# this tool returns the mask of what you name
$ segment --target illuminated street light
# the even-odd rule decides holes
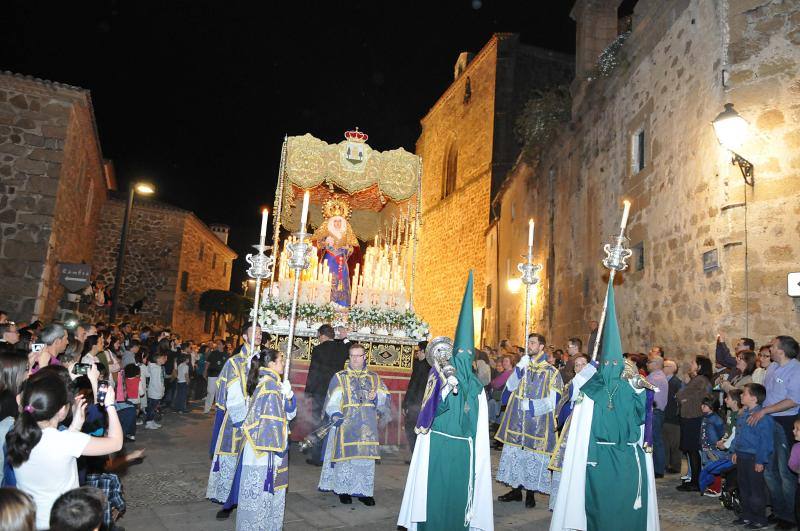
[[[109,313],[109,322],[114,323],[116,319],[118,309],[119,295],[124,269],[124,259],[134,199],[136,193],[144,195],[151,195],[155,193],[155,188],[151,183],[143,182],[131,183],[127,200],[118,253],[111,307]]]
[[[732,153],[733,157],[731,162],[739,167],[746,184],[754,186],[754,165],[737,153],[737,151],[747,139],[749,135],[749,125],[747,121],[739,115],[731,103],[727,103],[724,110],[714,119],[712,123],[718,140],[721,145]]]
[[[155,193],[155,188],[152,184],[145,182],[139,182],[134,185],[135,191],[143,195],[151,195]]]

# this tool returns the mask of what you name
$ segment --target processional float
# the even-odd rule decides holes
[[[345,327],[348,331],[346,340],[364,344],[369,368],[381,374],[391,390],[403,391],[411,371],[414,349],[419,341],[428,338],[428,326],[414,311],[415,264],[421,223],[420,198],[422,163],[419,157],[401,148],[382,152],[373,149],[367,144],[368,136],[357,128],[345,133],[343,141],[332,145],[310,135],[285,137],[283,145],[272,219],[273,233],[272,256],[262,260],[263,250],[247,259],[267,264],[251,274],[260,287],[256,296],[257,318],[264,332],[270,335],[269,345],[286,353],[285,379],[290,378],[300,399],[300,408],[308,407],[302,393],[307,375],[311,349],[317,344],[317,329],[322,323]],[[401,442],[400,393],[393,393],[393,422],[384,428],[383,443],[393,445]],[[300,440],[310,426],[294,425],[292,439]]]

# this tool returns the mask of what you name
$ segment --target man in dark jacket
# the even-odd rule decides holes
[[[666,472],[671,474],[680,473],[681,467],[682,452],[680,450],[680,418],[678,405],[679,403],[676,397],[677,392],[682,388],[683,384],[676,374],[677,370],[677,363],[673,360],[669,359],[664,361],[663,371],[668,381],[668,396],[666,406],[664,410],[664,418],[662,428],[662,438],[664,442]]]
[[[431,367],[425,357],[426,353],[427,341],[423,341],[419,343],[413,361],[412,372],[402,404],[403,413],[405,418],[404,425],[409,445],[409,451],[413,453],[416,439],[416,435],[415,428],[428,378]]]
[[[323,324],[318,330],[319,344],[312,349],[311,358],[305,390],[305,395],[312,399],[312,422],[318,426],[323,420],[323,409],[330,381],[336,373],[342,370],[349,355],[347,346],[341,341],[335,339],[334,329],[328,324]],[[322,458],[321,454],[322,446],[321,444],[314,447],[310,459],[306,461],[317,466],[322,466]]]

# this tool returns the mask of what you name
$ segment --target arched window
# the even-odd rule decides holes
[[[454,192],[456,188],[457,171],[458,161],[458,147],[456,142],[452,142],[447,151],[445,156],[443,176],[442,198],[444,199]]]

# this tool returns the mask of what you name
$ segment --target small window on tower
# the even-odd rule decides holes
[[[640,129],[633,135],[631,147],[632,149],[632,174],[637,174],[645,168],[646,164],[646,137],[644,129]]]
[[[632,247],[634,263],[633,269],[638,272],[638,271],[642,271],[645,267],[645,261],[644,246],[643,242],[639,242],[639,243]]]
[[[215,252],[212,256],[211,268],[214,269],[215,269],[217,259],[217,255]]]
[[[204,247],[205,247],[204,243],[201,243],[199,253],[199,259],[201,262],[204,258]]]
[[[183,271],[181,274],[180,284],[180,288],[182,292],[186,292],[188,289],[189,274],[187,271]]]

